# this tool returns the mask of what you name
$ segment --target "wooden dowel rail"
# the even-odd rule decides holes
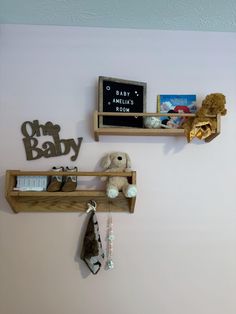
[[[184,117],[189,118],[197,116],[195,113],[126,113],[102,112],[94,111],[94,137],[95,141],[99,141],[99,136],[103,135],[108,136],[115,136],[113,135],[122,136],[185,136],[185,130],[182,128],[148,128],[143,127],[139,128],[120,126],[104,125],[100,127],[99,124],[99,119],[104,116],[125,117],[135,116],[136,117],[153,117],[151,116],[158,117],[166,116],[173,117]],[[209,142],[213,139],[220,134],[220,115],[215,116],[209,115],[207,117],[211,118],[215,118],[217,122],[217,130],[210,136],[204,141]]]
[[[132,171],[130,172],[86,172],[82,171],[74,172],[69,172],[63,171],[65,172],[46,171],[26,171],[12,170],[11,173],[11,175],[16,176],[79,176],[99,176],[97,177],[105,176],[109,177],[110,176],[132,177]]]
[[[119,116],[123,117],[130,116],[141,117],[158,116],[183,117],[195,117],[196,115],[192,113],[123,113],[105,112],[101,112],[95,111],[95,114],[98,116]]]
[[[72,172],[36,171],[6,170],[5,187],[5,196],[9,204],[14,212],[73,212],[86,211],[88,201],[93,200],[97,202],[97,211],[101,211],[128,212],[133,213],[136,199],[135,197],[131,199],[125,197],[121,191],[115,199],[109,199],[106,194],[105,183],[102,189],[98,189],[92,184],[90,188],[90,180],[89,182],[81,180],[82,185],[80,185],[80,177],[78,180],[78,185],[76,190],[71,192],[66,192],[60,191],[56,192],[40,191],[15,191],[14,189],[17,183],[17,176],[67,176],[88,177],[117,176],[128,177],[128,181],[134,185],[136,182],[136,171],[124,172],[92,172],[84,171]],[[86,182],[86,188],[84,188],[85,182]]]

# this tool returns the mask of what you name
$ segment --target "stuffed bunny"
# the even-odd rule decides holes
[[[123,177],[115,176],[113,177],[102,177],[101,180],[103,181],[107,180],[106,193],[109,198],[114,198],[118,196],[120,190],[124,193],[125,197],[130,198],[135,197],[137,193],[137,190],[136,185],[128,183],[127,177]],[[106,172],[127,172],[131,171],[131,162],[129,157],[127,153],[121,152],[116,152],[108,154],[102,158],[101,162],[101,166],[105,171]]]

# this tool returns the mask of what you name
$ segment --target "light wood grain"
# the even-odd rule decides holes
[[[114,199],[108,199],[105,190],[96,190],[98,189],[90,190],[78,190],[71,192],[54,192],[14,191],[14,187],[16,186],[16,177],[20,175],[28,176],[39,175],[37,176],[55,175],[55,172],[49,171],[31,171],[7,170],[5,180],[5,196],[9,204],[14,212],[75,212],[86,211],[88,202],[92,199],[97,202],[97,211],[129,212],[134,213],[135,198],[131,200],[125,197],[123,193],[119,193],[118,197]],[[121,172],[117,173],[111,172],[107,173],[101,172],[76,172],[72,174],[79,177],[86,176],[98,177],[103,176],[126,176],[131,183],[135,184],[136,180],[136,172],[133,171],[125,173]],[[62,172],[61,175],[68,175],[68,172]]]
[[[122,117],[130,116],[145,117],[154,116],[159,117],[163,116],[182,117],[195,117],[196,115],[197,114],[189,113],[126,113],[116,112],[118,113],[110,112],[99,112],[95,111],[95,116],[124,116]]]
[[[133,136],[183,136],[184,134],[184,130],[182,129],[156,129],[136,128],[99,128],[99,131],[97,131],[97,135],[114,135]]]
[[[121,136],[184,136],[184,129],[154,129],[142,128],[122,127],[98,127],[98,121],[99,117],[104,116],[118,116],[122,117],[129,116],[146,117],[151,116],[166,116],[167,114],[155,113],[118,113],[102,112],[94,111],[94,137],[95,141],[99,141],[99,136],[103,135],[108,136],[116,136],[114,135]],[[180,116],[185,117],[183,116],[194,117],[196,114],[181,114],[178,113],[174,114],[168,114],[170,116]]]
[[[115,176],[113,175],[125,177],[130,177],[132,176],[132,172],[115,172],[117,173],[111,172],[83,172],[77,171],[79,172],[74,172],[73,171],[73,176],[81,177],[86,176],[92,176],[90,177],[96,176],[100,177],[107,176]],[[29,171],[13,170],[9,170],[12,177],[13,176],[54,176],[59,174],[57,173],[59,172],[51,171]],[[71,172],[68,172],[64,171],[59,173],[62,176],[71,176],[72,174]]]
[[[99,136],[103,135],[108,136],[185,136],[184,129],[153,129],[143,128],[121,127],[104,127],[106,126],[100,127],[98,125],[98,118],[102,116],[133,116],[141,117],[156,116],[158,117],[163,116],[167,116],[167,114],[155,113],[120,113],[102,112],[94,111],[94,137],[95,141],[99,141]],[[221,116],[217,114],[216,120],[217,118],[217,130],[210,136],[204,141],[209,142],[213,139],[220,134],[220,122]],[[181,117],[195,117],[195,114],[177,113],[168,113],[168,116]],[[213,118],[215,117],[210,117]]]

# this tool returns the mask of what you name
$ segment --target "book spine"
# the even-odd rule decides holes
[[[157,112],[160,113],[160,95],[157,95]]]

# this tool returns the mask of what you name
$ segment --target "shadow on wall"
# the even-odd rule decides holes
[[[90,99],[91,96],[93,101],[89,104],[84,103],[83,105],[86,109],[85,119],[83,120],[78,119],[78,121],[76,129],[79,135],[79,136],[83,137],[83,142],[86,143],[90,143],[94,142],[94,134],[93,128],[94,130],[94,123],[93,125],[94,120],[93,113],[95,112],[93,111],[97,109],[97,78],[93,83],[92,88],[90,85],[87,89],[86,87],[86,92],[87,96],[86,99]],[[81,105],[79,102],[78,104],[78,118],[79,116],[79,107],[80,109]],[[91,95],[92,92],[92,97]]]
[[[175,153],[177,153],[184,149],[186,145],[192,145],[190,144],[198,145],[207,144],[203,141],[202,141],[195,139],[191,142],[193,143],[187,143],[187,139],[184,137],[172,137],[167,141],[165,138],[165,145],[163,150],[164,152],[164,154]]]
[[[7,213],[11,214],[15,214],[10,207],[5,197],[5,175],[1,175],[0,178],[0,210]]]
[[[160,144],[163,149],[163,153],[167,155],[171,153],[175,154],[183,150],[186,146],[187,145],[203,145],[207,144],[203,141],[202,141],[195,139],[189,144],[184,136],[179,136],[127,136],[99,136],[99,141],[106,143],[133,144],[140,144],[144,145],[143,148],[145,151],[145,144],[151,144],[155,145]]]

